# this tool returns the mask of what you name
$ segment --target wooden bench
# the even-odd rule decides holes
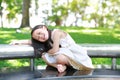
[[[116,58],[120,58],[120,44],[81,44],[81,46],[86,48],[88,52],[88,54],[90,57],[103,58],[112,58],[112,62],[111,69],[116,69],[117,68],[116,63]]]
[[[11,59],[18,59],[29,58],[30,60],[30,67],[33,72],[34,69],[34,58],[35,58],[34,54],[34,50],[32,46],[28,45],[14,45],[4,44],[0,44],[0,60]]]
[[[4,44],[0,44],[0,58],[1,60],[10,59],[18,59],[29,58],[30,60],[30,67],[32,71],[33,71],[35,67],[34,65],[34,61],[35,57],[33,47],[29,45],[14,45]],[[87,49],[88,53],[89,56],[91,57],[95,57],[100,58],[98,57],[105,58],[112,58],[112,65],[111,69],[116,69],[116,58],[120,58],[120,45],[116,44],[79,44],[82,46]]]

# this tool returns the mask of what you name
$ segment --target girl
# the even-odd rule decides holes
[[[47,28],[47,26],[43,25],[38,25],[34,27],[31,32],[32,40],[32,44],[34,48],[35,49],[39,47],[38,45],[40,45],[42,49],[42,57],[45,62],[49,65],[54,67],[57,68],[58,72],[60,72],[60,73],[65,71],[67,67],[67,66],[71,66],[76,69],[79,70],[88,70],[93,69],[93,66],[90,58],[87,54],[87,51],[80,46],[78,46],[68,33],[65,32],[61,30],[57,29],[52,30],[52,31]]]

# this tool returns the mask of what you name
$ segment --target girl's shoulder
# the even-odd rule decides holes
[[[58,35],[62,38],[65,38],[66,37],[68,33],[60,29],[55,29],[53,32],[54,35]]]
[[[66,32],[60,29],[53,29],[53,33],[56,32],[62,32],[66,33]]]
[[[58,28],[52,30],[54,31],[52,32],[56,31],[60,31],[60,29],[56,29]]]
[[[58,29],[53,29],[52,34],[57,34],[63,32],[62,30]]]

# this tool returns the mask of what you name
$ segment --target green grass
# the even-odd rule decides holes
[[[105,44],[120,44],[120,30],[118,29],[112,29],[104,28],[100,29],[90,28],[92,29],[87,28],[73,27],[48,27],[51,29],[58,28],[63,30],[67,32],[72,36],[76,43],[80,44],[85,43],[94,43],[98,44],[96,43]],[[26,29],[20,29],[23,31],[20,33],[16,33],[16,29],[4,28],[0,28],[0,44],[8,44],[13,40],[29,39],[30,39],[31,35],[30,37],[30,30]],[[11,66],[9,67],[15,66],[19,67],[22,66],[26,66],[30,65],[27,63],[29,62],[28,59],[26,59],[18,60],[20,59],[16,60],[16,64],[13,64],[12,60],[6,60],[0,61],[0,68],[2,67],[6,67]],[[93,64],[111,64],[111,59],[109,58],[104,59],[102,58],[92,58]],[[39,60],[40,59],[36,59],[36,65],[45,64],[41,59]],[[117,60],[117,64],[120,64],[119,60],[120,60],[120,59],[118,59]]]
[[[71,27],[69,28],[61,28],[64,30],[68,32],[69,34],[70,32],[70,34],[77,43],[94,43],[109,44],[117,44],[118,43],[119,45],[120,41],[120,33],[119,29],[104,29],[106,28],[102,29],[93,29],[95,28],[91,29],[85,28],[87,29],[75,27]]]
[[[59,28],[69,33],[73,38],[76,42],[77,43],[94,43],[109,44],[119,44],[120,42],[120,33],[119,29],[105,29],[107,28],[101,29],[93,29],[95,28],[91,29],[86,28],[72,27],[48,27],[52,29],[55,28]],[[5,44],[9,43],[13,40],[29,39],[30,39],[30,30],[26,30],[22,29],[22,33],[16,33],[16,29],[10,29],[4,28],[0,28],[0,44]]]
[[[18,33],[17,34],[16,29],[2,28],[0,28],[0,44],[7,44],[11,42],[13,40],[17,40],[26,39],[30,39],[30,29],[29,31],[27,30],[22,30],[22,33]]]

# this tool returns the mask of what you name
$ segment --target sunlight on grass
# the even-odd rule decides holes
[[[3,29],[5,28],[0,28],[0,44],[8,44],[13,40],[27,39],[30,38],[30,31],[32,30],[26,30],[26,29],[21,31],[21,33],[17,33],[16,30],[17,29],[9,29],[7,28]]]
[[[82,31],[80,30],[66,30],[69,34],[69,32],[74,33]]]
[[[0,27],[0,32],[1,34],[6,33],[13,33],[15,31],[9,30],[5,30],[4,28],[2,31]]]
[[[81,29],[83,30],[79,29],[75,30],[67,29],[66,31],[69,33],[79,33],[88,34],[101,35],[102,35],[102,34],[101,30],[97,30],[87,29]]]
[[[98,64],[111,64],[111,58],[92,58],[93,65],[94,63],[95,65]]]
[[[98,30],[92,30],[88,29],[90,30],[86,29],[85,30],[81,30],[82,33],[87,34],[93,34],[98,35],[102,35],[102,33]]]
[[[95,30],[85,29],[86,30],[81,30],[81,32],[86,33],[93,33],[96,32],[94,33],[99,32],[99,30]]]
[[[117,34],[113,34],[114,37],[120,39],[120,34],[119,34],[115,33]]]
[[[28,62],[24,62],[24,64],[17,60],[9,60],[6,62],[12,66],[29,66],[29,63]]]
[[[8,34],[4,34],[0,36],[2,38],[8,38],[9,37],[14,38],[14,36]]]
[[[6,36],[6,38],[11,37],[13,36],[9,34],[13,33],[15,32],[9,31],[0,31],[0,38],[5,38]]]

